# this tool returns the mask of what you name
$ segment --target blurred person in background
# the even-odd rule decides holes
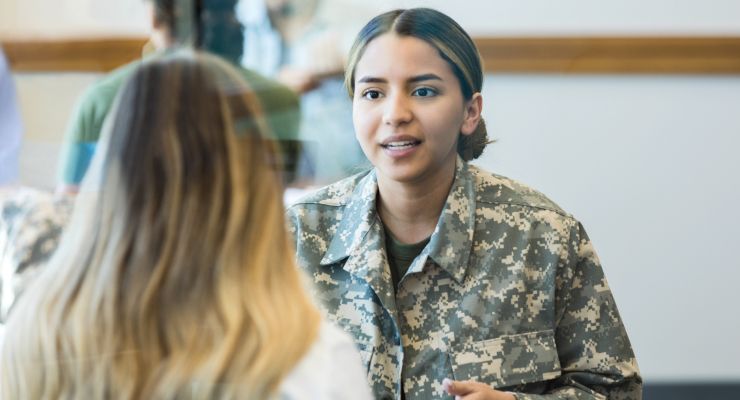
[[[14,82],[4,53],[0,47],[0,332],[9,307],[19,292],[35,276],[37,260],[46,260],[51,250],[56,246],[56,240],[67,217],[69,204],[65,199],[55,198],[49,193],[34,189],[15,185],[18,178],[19,151],[21,143],[22,125],[17,103]],[[41,231],[41,235],[36,235],[36,231]],[[59,214],[58,209],[63,209]]]
[[[298,175],[305,184],[325,184],[366,169],[370,166],[355,139],[351,118],[351,101],[344,90],[342,79],[346,55],[353,37],[369,14],[364,15],[361,8],[354,7],[351,13],[343,13],[341,23],[327,17],[330,7],[342,7],[336,2],[317,0],[242,0],[238,7],[238,14],[245,27],[244,52],[242,62],[244,66],[276,79],[301,95],[302,116],[299,136],[306,146]]]
[[[160,56],[170,50],[185,46],[192,46],[217,55],[236,65],[241,61],[244,38],[243,27],[236,17],[237,0],[147,0],[150,6],[152,31],[150,42],[155,51],[150,57]],[[125,80],[141,61],[136,61],[115,70],[93,85],[84,93],[70,122],[63,145],[60,189],[64,192],[74,193],[85,175],[95,150],[104,121],[111,107],[116,94]],[[241,68],[240,71],[256,92],[265,111],[272,133],[276,139],[292,143],[297,139],[300,119],[298,98],[290,89],[253,71]],[[292,179],[293,166],[287,165],[288,179]],[[286,154],[286,163],[294,162],[296,157]]]
[[[119,93],[89,175],[76,199],[74,213],[57,252],[16,305],[10,317],[0,357],[0,394],[6,399],[175,399],[371,399],[360,360],[351,338],[323,320],[304,289],[304,281],[295,263],[285,224],[276,151],[258,97],[240,73],[224,61],[209,55],[183,51],[148,60],[136,66]]]
[[[138,60],[115,70],[89,88],[83,96],[73,117],[64,143],[62,184],[57,196],[35,189],[23,187],[0,192],[0,322],[6,319],[16,300],[35,277],[57,247],[61,232],[68,219],[74,197],[94,155],[105,120],[121,87],[142,61]],[[161,57],[192,42],[195,47],[208,50],[236,66],[241,56],[243,35],[242,27],[235,17],[236,0],[149,0],[153,29],[150,40],[158,51],[144,59]],[[298,98],[290,89],[255,72],[237,67],[256,95],[267,121],[270,135],[281,143],[282,169],[286,180],[292,179],[295,168],[290,162],[296,158],[289,147],[282,147],[282,143],[295,141],[300,117]]]
[[[2,48],[0,48],[0,187],[8,185],[16,182],[18,178],[18,167],[22,130],[23,129],[20,114],[17,103],[15,86],[9,65]]]

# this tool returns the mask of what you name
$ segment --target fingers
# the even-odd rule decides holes
[[[486,385],[482,384],[478,382],[470,381],[455,381],[448,379],[443,379],[443,388],[451,395],[460,396],[464,396],[472,393],[478,391],[485,389],[491,389]]]
[[[451,395],[455,395],[456,394],[455,390],[458,388],[454,385],[454,381],[451,380],[447,378],[444,378],[442,382],[443,390],[446,392]]]
[[[318,86],[319,82],[315,80],[311,72],[306,70],[293,67],[285,67],[278,73],[277,80],[290,88],[296,93],[301,94],[311,90]]]
[[[456,381],[448,379],[444,379],[442,383],[444,390],[449,394],[455,396],[455,400],[514,400],[515,398],[511,393],[498,391],[486,384],[473,381]]]

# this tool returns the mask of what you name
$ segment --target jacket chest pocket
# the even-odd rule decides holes
[[[472,380],[491,385],[495,388],[499,388],[535,382],[551,380],[559,376],[561,372],[553,330],[535,332],[505,336],[487,340],[460,344],[451,348],[450,359],[455,380]]]

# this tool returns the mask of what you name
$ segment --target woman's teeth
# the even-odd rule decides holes
[[[391,149],[402,149],[411,147],[417,144],[419,142],[415,141],[400,141],[396,142],[391,142],[384,145],[384,147]]]

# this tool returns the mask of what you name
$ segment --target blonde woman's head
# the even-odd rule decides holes
[[[318,327],[318,314],[304,292],[285,228],[276,154],[262,118],[260,102],[240,75],[225,62],[197,52],[179,52],[141,64],[120,92],[115,110],[108,121],[107,144],[96,167],[100,170],[86,183],[75,207],[75,213],[58,250],[41,277],[25,295],[12,314],[2,358],[2,398],[264,398],[274,394],[280,382],[313,343]]]

